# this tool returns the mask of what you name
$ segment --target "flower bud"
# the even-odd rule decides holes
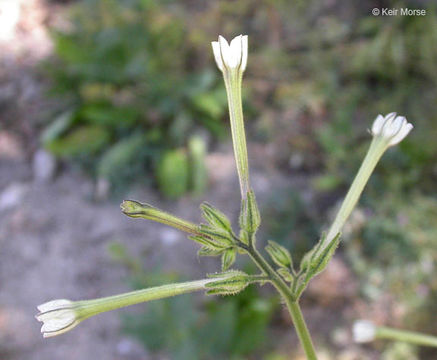
[[[57,300],[52,300],[37,307],[40,313],[35,316],[37,320],[43,323],[41,330],[43,337],[50,337],[62,334],[74,328],[80,321],[73,301],[63,299],[59,299]]]
[[[392,112],[385,116],[378,115],[374,122],[372,126],[371,133],[374,137],[380,137],[388,141],[388,146],[392,146],[397,144],[404,139],[413,128],[412,124],[408,122],[406,118],[402,116],[396,116],[396,112]]]
[[[240,35],[236,37],[228,44],[227,40],[223,36],[219,35],[218,41],[211,42],[212,46],[215,60],[219,69],[222,71],[229,70],[238,69],[243,72],[245,69],[247,64],[248,46],[248,35]]]

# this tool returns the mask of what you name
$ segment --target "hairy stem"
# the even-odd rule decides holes
[[[308,360],[317,360],[317,358],[312,340],[298,302],[298,300],[292,293],[288,286],[270,265],[253,246],[248,246],[246,250],[251,258],[263,273],[267,275],[269,279],[278,291],[284,300],[286,304],[300,341],[303,347],[305,353]]]
[[[204,279],[202,280],[192,281],[165,285],[138,290],[122,294],[101,298],[89,300],[84,300],[76,302],[77,311],[81,319],[85,319],[100,313],[113,310],[132,305],[148,301],[166,298],[191,292],[205,289],[205,285],[218,279]]]
[[[387,142],[378,138],[374,138],[354,180],[350,187],[346,196],[344,199],[335,219],[330,228],[323,244],[323,248],[327,246],[334,238],[342,230],[343,226],[355,207],[370,177],[378,162],[387,148]]]

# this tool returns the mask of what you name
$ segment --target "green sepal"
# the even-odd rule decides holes
[[[189,236],[189,240],[190,239],[203,245],[211,249],[212,250],[218,251],[222,251],[229,247],[227,246],[229,245],[221,243],[211,238],[203,236]]]
[[[222,230],[227,232],[232,233],[232,229],[231,224],[229,220],[225,214],[208,203],[205,202],[201,204],[202,215],[205,220],[213,227],[218,228]]]
[[[232,246],[233,244],[233,240],[231,236],[232,235],[228,232],[218,228],[214,228],[210,226],[202,224],[198,227],[200,233],[205,236],[214,240],[219,243],[224,245],[226,247]]]
[[[294,279],[293,275],[291,274],[289,269],[281,267],[282,268],[278,268],[277,271],[284,280],[291,283]]]
[[[265,248],[265,249],[275,264],[281,267],[288,268],[292,268],[292,259],[290,254],[288,250],[274,241],[268,240],[268,244]]]
[[[206,246],[203,246],[202,248],[198,250],[197,255],[200,256],[218,256],[222,254],[223,252],[223,250],[216,250]]]
[[[304,276],[299,279],[300,284],[297,290],[296,296],[299,297],[307,285],[310,280],[315,276],[322,272],[326,267],[333,256],[339,243],[341,234],[339,232],[324,248],[323,245],[326,239],[326,234],[324,233],[319,241],[314,248],[307,253],[302,259],[300,266],[300,273]]]
[[[255,233],[261,222],[260,215],[255,196],[253,190],[249,190],[245,199],[242,200],[241,205],[240,217],[239,218],[240,227],[250,233]]]
[[[338,246],[340,239],[340,233],[338,233],[325,248],[319,247],[318,251],[315,252],[311,260],[310,266],[311,278],[318,274],[322,272],[326,267],[333,256]]]
[[[222,271],[224,271],[228,270],[231,265],[235,262],[236,256],[236,249],[234,248],[230,248],[228,249],[227,249],[223,252],[221,260],[222,260]]]
[[[314,248],[304,255],[301,261],[300,268],[302,272],[311,274],[311,278],[324,270],[335,252],[340,240],[341,233],[339,233],[332,239],[330,243],[323,247],[323,245],[326,240],[326,235],[327,234],[323,233],[319,241]]]
[[[245,289],[250,282],[250,277],[245,273],[241,271],[237,270],[232,270],[217,274],[208,275],[208,277],[215,278],[222,278],[208,283],[204,286],[208,289],[207,294],[210,295],[233,295],[238,293]]]
[[[239,240],[243,243],[247,245],[249,245],[249,235],[247,231],[243,229],[241,229],[239,235]]]
[[[241,205],[241,210],[239,219],[240,227],[245,230],[250,234],[255,234],[261,222],[261,219],[254,192],[251,189],[247,194],[246,198],[242,200]]]

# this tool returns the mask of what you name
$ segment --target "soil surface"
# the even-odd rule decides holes
[[[217,271],[219,265],[216,259],[198,259],[196,253],[198,246],[186,238],[184,234],[162,225],[139,219],[132,219],[123,215],[119,208],[121,198],[95,202],[95,187],[90,180],[78,173],[67,169],[50,182],[40,182],[35,180],[29,163],[24,160],[0,160],[0,358],[37,360],[62,358],[66,360],[99,358],[106,359],[153,359],[140,345],[123,335],[120,329],[120,312],[114,311],[87,320],[66,335],[44,340],[40,333],[40,324],[34,319],[37,305],[56,298],[65,298],[75,300],[106,296],[130,290],[126,280],[128,274],[124,268],[113,261],[108,251],[109,244],[116,242],[123,244],[131,254],[146,254],[142,257],[146,268],[159,267],[168,271],[175,270],[193,279],[203,277],[205,273]],[[228,153],[212,154],[208,159],[211,168],[220,169],[210,172],[212,183],[208,195],[203,198],[194,199],[186,197],[174,203],[169,203],[159,197],[153,189],[139,188],[132,190],[126,197],[154,204],[192,221],[200,221],[199,204],[206,199],[236,219],[238,212],[238,185],[234,171],[232,154]],[[270,186],[279,186],[283,179],[274,175],[259,175],[255,172],[252,177],[254,186],[261,199],[269,194]],[[144,305],[138,305],[124,311],[134,311]]]

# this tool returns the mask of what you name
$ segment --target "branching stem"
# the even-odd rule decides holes
[[[305,353],[308,360],[317,360],[317,358],[312,340],[299,305],[298,298],[296,298],[289,287],[265,259],[261,255],[254,246],[247,246],[245,249],[250,257],[262,272],[267,276],[269,280],[279,292],[286,304],[300,341],[303,347]]]

